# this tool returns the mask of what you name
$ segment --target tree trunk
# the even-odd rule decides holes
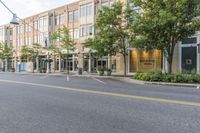
[[[107,69],[111,69],[111,57],[112,56],[108,55],[107,60]]]
[[[34,62],[31,63],[33,63],[33,67],[32,71],[34,74]]]
[[[39,58],[37,56],[36,61],[36,69],[38,73],[39,71]]]
[[[168,72],[166,73],[171,74],[172,72],[172,68],[173,58],[174,52],[175,44],[172,43],[171,48],[170,48],[168,52],[167,50],[167,54],[168,68]]]
[[[126,72],[127,63],[126,58],[126,54],[123,54],[124,60],[124,77],[126,77],[127,71]]]
[[[69,62],[68,62],[69,50],[67,48],[67,63],[66,61],[67,65],[67,73],[69,76]]]
[[[9,71],[8,70],[8,59],[6,59],[5,64],[5,72]]]

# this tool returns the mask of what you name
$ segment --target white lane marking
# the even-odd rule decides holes
[[[50,76],[48,75],[46,75],[39,78],[44,79]]]
[[[106,83],[94,77],[91,78],[103,84],[107,84]]]
[[[69,81],[69,76],[67,74],[67,81]]]

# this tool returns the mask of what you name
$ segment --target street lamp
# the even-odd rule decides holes
[[[17,13],[15,13],[5,5],[5,3],[1,0],[0,0],[0,4],[1,2],[2,4],[13,16],[13,17],[10,22],[10,24],[19,25],[19,20],[26,24],[28,23],[26,21],[19,18],[16,14]],[[49,65],[50,67],[50,62],[49,51],[47,56],[48,64],[47,70],[48,68],[47,72],[51,71],[48,69],[50,69]],[[49,47],[48,46],[47,42],[47,38],[46,36],[44,40],[45,44],[45,48]],[[36,29],[39,33],[42,33],[43,34],[43,38],[44,36],[44,32],[39,31],[41,30]],[[35,29],[35,28],[29,24],[28,24],[31,28]]]

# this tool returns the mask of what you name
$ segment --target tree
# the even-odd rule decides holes
[[[62,59],[63,55],[61,50],[60,52],[60,48],[56,45],[50,45],[48,48],[49,52],[50,50],[53,56],[53,60],[55,61],[56,59],[56,55],[59,55]],[[55,68],[54,66],[54,70],[55,72]],[[55,65],[55,64],[54,63],[54,65]]]
[[[36,43],[35,43],[30,47],[26,45],[23,46],[21,50],[21,58],[23,58],[27,60],[27,61],[31,61],[33,63],[33,67],[35,62],[36,64],[36,61],[38,58],[41,51],[41,47],[42,48],[40,44]],[[33,73],[34,71],[34,66],[33,68]]]
[[[126,76],[126,71],[127,63],[126,58],[128,54],[127,48],[129,47],[128,42],[129,42],[129,38],[132,34],[130,30],[131,23],[128,22],[132,22],[134,17],[134,13],[131,9],[128,3],[124,9],[124,4],[119,1],[117,1],[110,7],[103,7],[103,8],[99,10],[97,20],[96,18],[96,23],[95,28],[96,32],[93,39],[90,39],[86,41],[86,46],[88,46],[96,50],[98,55],[102,56],[109,55],[111,56],[117,54],[115,53],[119,53],[123,56],[124,62],[124,76]]]
[[[13,54],[13,48],[7,45],[9,44],[6,43],[0,43],[0,59],[5,60],[5,64],[6,62],[5,67],[5,71],[9,70],[8,69],[8,63],[11,58],[12,60]]]
[[[172,73],[172,66],[174,49],[178,42],[183,40],[183,39],[191,36],[195,34],[195,30],[196,31],[200,29],[200,17],[199,19],[200,13],[200,4],[199,0],[150,0],[134,0],[134,4],[139,6],[143,9],[143,13],[142,14],[137,20],[134,24],[133,28],[137,38],[132,38],[133,41],[136,47],[138,47],[143,48],[148,50],[151,49],[160,49],[164,54],[168,62],[168,73]]]
[[[55,32],[51,35],[51,39],[59,39],[60,45],[60,46],[62,49],[63,50],[67,50],[67,72],[69,75],[69,68],[68,64],[69,66],[68,60],[70,52],[69,54],[69,52],[74,50],[75,43],[71,37],[69,33],[69,29],[65,26],[61,27],[63,28],[60,28]],[[62,54],[62,51],[58,52],[61,54]]]

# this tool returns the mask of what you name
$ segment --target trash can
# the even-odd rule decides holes
[[[81,75],[82,75],[82,71],[83,69],[82,68],[78,68],[78,74]]]

